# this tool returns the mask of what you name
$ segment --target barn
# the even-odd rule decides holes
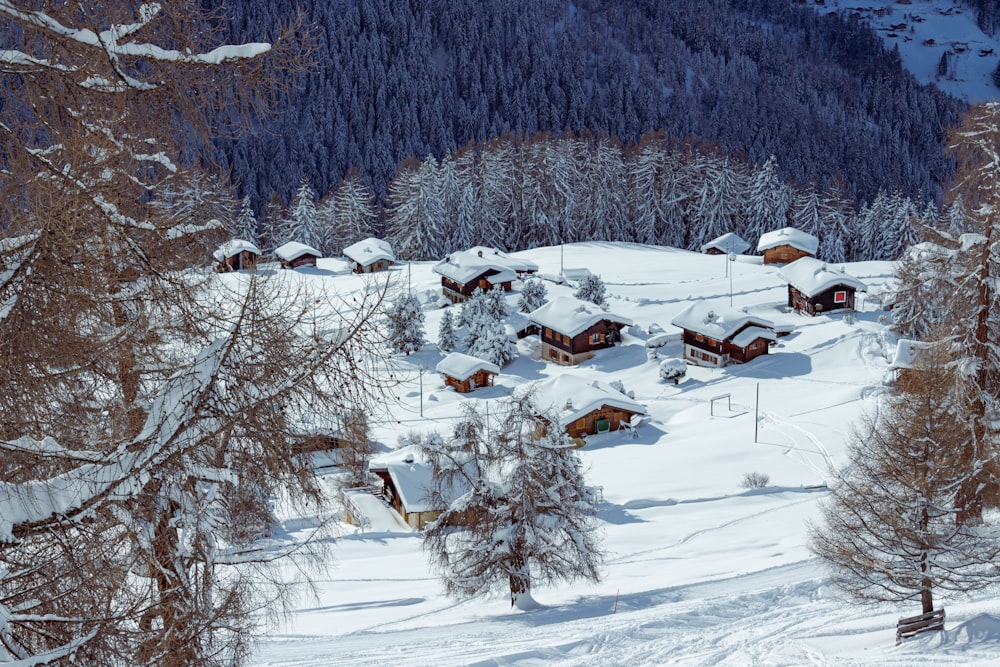
[[[768,233],[762,234],[758,243],[757,250],[763,254],[763,264],[788,264],[802,257],[815,256],[818,250],[819,242],[816,237],[803,231],[788,226]]]
[[[862,281],[848,274],[841,268],[831,267],[826,263],[811,257],[803,257],[779,269],[778,275],[788,283],[788,306],[798,311],[812,315],[841,310],[852,310],[855,306],[855,295],[857,291],[866,292],[868,287]]]
[[[321,254],[318,250],[308,245],[293,241],[284,244],[276,249],[274,253],[279,260],[282,268],[298,268],[304,266],[310,266],[315,267],[318,259],[320,258]]]
[[[493,384],[493,378],[500,373],[500,367],[495,364],[476,357],[458,352],[452,352],[437,364],[435,370],[443,375],[445,386],[453,387],[457,392],[468,393],[479,387],[489,386]]]

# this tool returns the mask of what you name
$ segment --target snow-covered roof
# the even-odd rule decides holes
[[[536,263],[529,260],[517,258],[511,256],[497,249],[484,246],[474,246],[466,251],[467,253],[499,263],[519,273],[530,272],[537,272],[539,267]]]
[[[858,291],[867,291],[867,285],[858,279],[846,273],[842,268],[830,267],[827,263],[812,257],[803,257],[781,268],[777,273],[780,277],[808,297],[812,297],[833,287],[838,286],[851,287]]]
[[[745,311],[722,306],[704,301],[698,301],[688,306],[672,319],[671,323],[686,330],[692,331],[717,340],[726,340],[745,325],[750,324],[773,331],[774,325],[772,321],[750,314]]]
[[[897,344],[893,360],[889,367],[893,369],[907,369],[918,368],[917,361],[922,352],[931,349],[934,343],[914,340],[910,339],[900,339]]]
[[[426,461],[419,450],[413,447],[405,447],[373,459],[368,466],[372,470],[385,470],[391,479],[407,512],[425,512],[446,509],[430,503],[429,492],[433,489],[434,481],[433,469]],[[448,494],[453,498],[457,498],[468,489],[459,487],[453,487]]]
[[[495,374],[500,373],[500,367],[495,364],[477,357],[458,352],[452,352],[442,359],[436,366],[436,371],[460,381],[464,381],[481,370],[485,370]]]
[[[756,340],[762,338],[771,341],[776,341],[777,337],[776,332],[772,329],[756,326],[749,326],[741,331],[731,339],[733,344],[744,349]]]
[[[244,251],[247,251],[259,256],[261,252],[257,246],[247,240],[239,239],[233,239],[221,245],[218,249],[213,252],[213,256],[217,261],[221,261],[237,255]]]
[[[785,245],[801,250],[810,254],[816,254],[819,242],[816,237],[803,231],[790,227],[780,229],[762,234],[758,243],[757,250],[761,252],[770,249]]]
[[[305,255],[312,255],[318,257],[322,256],[317,249],[302,243],[292,241],[282,245],[274,250],[275,255],[286,262],[290,262]]]
[[[560,426],[564,427],[605,405],[643,415],[647,414],[646,406],[636,402],[624,394],[597,380],[588,381],[574,375],[564,373],[550,379],[536,384],[532,402],[538,410],[556,417]]]
[[[529,314],[531,321],[542,327],[548,327],[571,337],[575,336],[601,321],[605,320],[631,326],[634,322],[629,318],[606,311],[592,303],[568,296],[560,296],[546,303]]]
[[[490,255],[481,256],[468,252],[455,252],[433,266],[432,270],[436,273],[461,284],[465,284],[493,270],[495,273],[487,278],[491,284],[510,282],[516,279],[515,271],[497,257]]]
[[[701,253],[713,248],[728,253],[742,254],[750,247],[749,243],[733,232],[728,232],[709,242],[701,246]]]
[[[378,261],[383,260],[395,261],[395,257],[390,244],[383,240],[372,237],[369,237],[344,248],[342,252],[345,257],[363,266],[366,266]]]

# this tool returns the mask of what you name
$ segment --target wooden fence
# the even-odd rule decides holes
[[[924,632],[944,630],[945,612],[943,608],[920,615],[901,619],[897,622],[896,643],[898,646],[903,639],[907,639]]]

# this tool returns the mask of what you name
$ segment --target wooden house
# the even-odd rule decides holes
[[[392,266],[395,262],[395,258],[391,245],[385,241],[377,238],[370,237],[344,248],[342,252],[354,273],[370,273],[385,270]]]
[[[847,309],[853,309],[855,305],[855,292],[868,290],[866,284],[838,268],[828,266],[826,263],[811,257],[803,257],[779,269],[778,275],[788,283],[788,306],[798,311],[813,315]]]
[[[497,287],[509,292],[512,288],[512,283],[517,277],[516,271],[499,259],[486,253],[455,252],[433,266],[431,270],[441,276],[442,294],[454,303],[465,302],[477,288],[488,291]]]
[[[217,272],[228,272],[255,268],[262,252],[252,243],[242,239],[232,239],[221,246],[213,252],[213,257],[217,263],[216,268]]]
[[[630,428],[642,417],[648,414],[646,408],[618,390],[598,381],[587,381],[573,375],[565,373],[537,384],[532,398],[534,406],[547,419],[552,419],[582,446],[584,436]]]
[[[312,247],[298,242],[293,241],[284,244],[276,249],[274,253],[279,260],[282,268],[296,268],[304,266],[310,266],[315,267],[317,262],[321,255],[319,251]]]
[[[745,311],[699,301],[690,305],[673,318],[672,323],[683,330],[684,359],[690,364],[709,367],[721,367],[731,362],[744,363],[768,352],[769,344],[777,339],[775,326],[770,320],[752,315]]]
[[[573,365],[592,357],[595,350],[611,347],[621,340],[621,329],[633,323],[631,319],[604,310],[592,303],[571,297],[562,296],[550,301],[529,314],[529,319],[539,330],[542,344],[541,355],[543,359],[562,364]]]
[[[446,508],[446,503],[468,491],[461,479],[456,479],[454,487],[445,493],[449,497],[436,502],[431,497],[431,491],[434,487],[434,478],[432,466],[420,459],[419,454],[409,449],[401,449],[374,460],[369,464],[369,471],[373,473],[382,481],[382,494],[387,503],[402,517],[405,523],[416,530],[420,530],[428,523],[435,520]]]
[[[457,352],[452,352],[439,362],[435,370],[444,376],[444,384],[453,388],[459,393],[468,393],[479,387],[489,386],[493,384],[493,379],[501,370],[498,365],[473,356]]]
[[[750,248],[750,244],[735,233],[730,232],[720,236],[713,240],[701,246],[701,252],[706,254],[715,255],[743,254]]]
[[[764,255],[763,264],[788,264],[802,257],[815,256],[818,249],[819,241],[815,236],[791,227],[787,227],[767,233],[761,235],[756,249]]]

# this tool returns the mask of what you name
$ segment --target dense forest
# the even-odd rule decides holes
[[[700,0],[696,2],[654,2],[650,0],[608,0],[451,3],[440,0],[335,0],[307,4],[304,10],[314,26],[315,68],[296,82],[296,92],[279,104],[286,111],[258,132],[218,144],[222,163],[230,167],[240,195],[249,197],[258,215],[267,215],[266,202],[288,204],[304,176],[319,195],[333,191],[352,167],[382,203],[389,183],[408,157],[440,159],[463,145],[508,136],[530,137],[543,131],[603,134],[630,143],[655,129],[676,140],[695,137],[756,165],[775,155],[782,179],[823,190],[835,185],[856,202],[872,202],[880,189],[919,199],[938,199],[952,168],[943,156],[943,128],[955,124],[962,104],[931,88],[920,87],[868,27],[847,16],[823,15],[784,0]],[[255,36],[294,13],[293,2],[237,0],[227,4],[230,37]]]

